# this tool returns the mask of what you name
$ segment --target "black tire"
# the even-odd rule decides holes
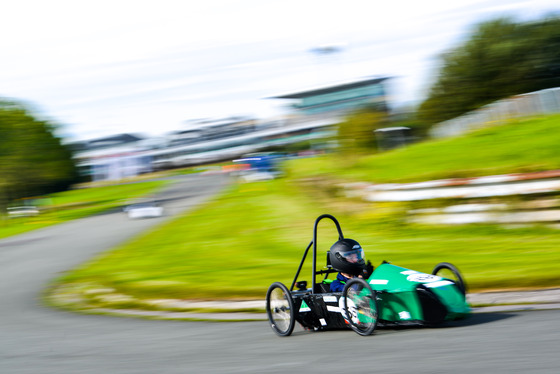
[[[460,291],[466,296],[467,291],[467,287],[463,277],[458,269],[452,263],[443,262],[436,265],[432,271],[432,275],[438,275],[439,272],[443,270],[448,270],[452,272],[454,277],[450,278],[443,276],[444,278],[449,279],[454,282]]]
[[[378,320],[378,307],[376,293],[366,281],[360,278],[355,278],[347,282],[342,294],[343,302],[343,316],[348,322],[351,328],[360,335],[364,336],[371,335],[377,326]]]
[[[293,331],[295,324],[295,316],[294,305],[291,294],[285,285],[279,282],[275,282],[268,289],[266,297],[266,309],[269,321],[274,332],[280,336],[289,336]]]

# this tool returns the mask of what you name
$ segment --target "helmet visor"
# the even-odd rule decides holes
[[[350,263],[359,263],[364,262],[364,250],[361,248],[357,248],[359,249],[354,249],[350,251],[340,252],[341,257],[346,261]]]

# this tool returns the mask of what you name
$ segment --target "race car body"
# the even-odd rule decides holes
[[[368,281],[373,290],[377,291],[380,314],[379,319],[383,321],[405,323],[428,324],[436,324],[448,320],[462,318],[469,314],[470,310],[464,294],[454,281],[435,275],[423,273],[393,265],[389,263],[384,263],[377,267]]]
[[[330,263],[328,252],[326,267],[320,270],[316,269],[317,251],[317,225],[322,218],[329,218],[334,222],[339,234],[339,240],[344,238],[337,220],[332,215],[322,215],[316,220],[313,239],[306,249],[290,289],[280,282],[273,283],[269,288],[266,298],[266,309],[272,329],[280,336],[291,335],[296,321],[307,330],[325,330],[345,328],[351,328],[360,335],[370,335],[378,325],[394,325],[405,326],[410,325],[433,326],[448,320],[460,319],[469,315],[470,308],[466,300],[466,286],[462,276],[456,267],[449,263],[445,262],[437,264],[430,275],[384,262],[375,268],[365,279],[358,277],[348,280],[342,292],[331,292],[329,275],[338,272]],[[308,288],[308,281],[297,281],[309,251],[313,246],[313,258],[311,280]],[[453,275],[446,278],[437,274],[443,271],[448,271]],[[324,275],[322,280],[317,281],[316,276]]]

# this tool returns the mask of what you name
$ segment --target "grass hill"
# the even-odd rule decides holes
[[[404,182],[440,178],[534,171],[560,168],[557,146],[560,136],[560,115],[543,118],[521,120],[454,138],[432,141],[385,153],[352,160],[341,160],[334,154],[318,158],[295,160],[288,163],[288,177],[272,181],[245,184],[233,183],[229,191],[196,211],[168,223],[66,274],[54,285],[50,300],[57,305],[84,310],[97,307],[156,308],[153,299],[263,299],[268,286],[276,280],[290,285],[304,250],[311,239],[314,219],[322,213],[331,213],[339,219],[345,236],[358,240],[364,246],[368,258],[376,265],[384,260],[419,271],[430,272],[436,263],[445,261],[457,264],[472,290],[560,287],[557,267],[560,262],[560,231],[541,227],[510,229],[497,226],[423,227],[408,224],[387,207],[352,200],[342,199],[301,181],[319,175],[338,179],[383,182]],[[324,265],[324,253],[337,238],[333,224],[325,223],[319,229],[319,268]],[[299,278],[309,280],[309,260]],[[107,290],[115,295],[98,295],[94,290]]]
[[[336,154],[296,162],[293,169],[294,176],[299,177],[329,174],[338,178],[381,183],[413,182],[437,179],[467,177],[560,169],[560,153],[557,148],[560,143],[560,115],[513,120],[508,123],[471,132],[458,137],[427,141],[391,151],[352,159],[342,159]]]

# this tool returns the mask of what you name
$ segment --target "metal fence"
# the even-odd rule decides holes
[[[560,87],[557,87],[515,96],[492,103],[456,118],[438,124],[433,127],[430,132],[431,136],[436,138],[454,136],[459,135],[468,131],[488,126],[501,124],[513,118],[537,115],[560,113]]]

